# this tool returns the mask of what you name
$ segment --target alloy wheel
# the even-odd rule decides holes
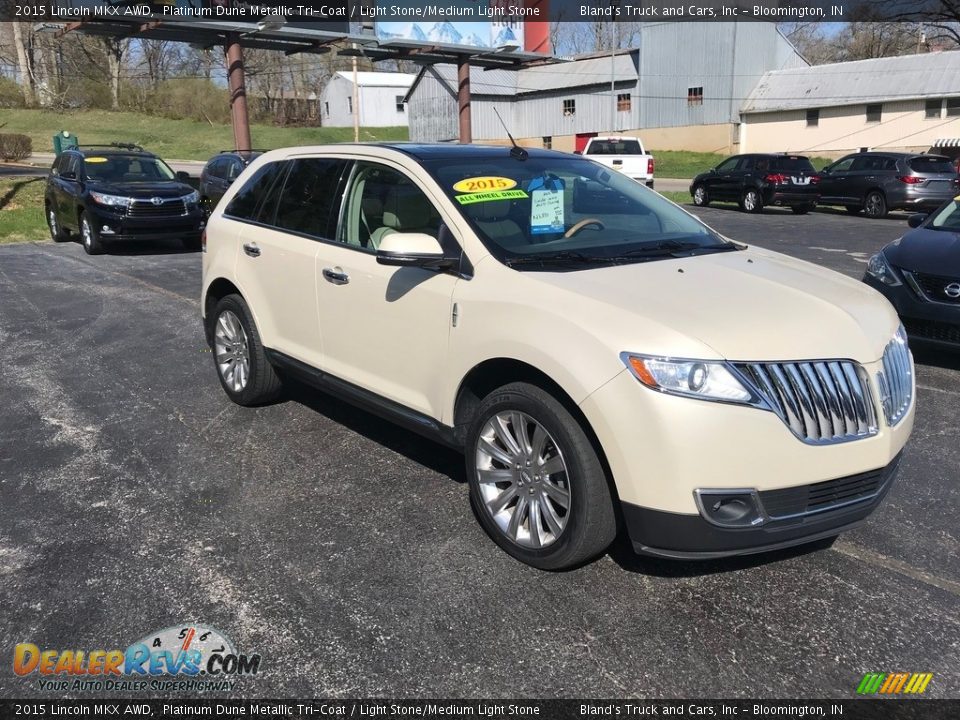
[[[757,205],[757,196],[756,191],[751,190],[746,193],[744,197],[744,207],[747,211],[752,212],[756,209]]]
[[[250,364],[247,335],[237,315],[229,310],[224,310],[218,317],[214,333],[214,350],[218,371],[225,384],[234,392],[242,392],[248,382],[250,373]]]
[[[705,205],[706,193],[705,189],[701,186],[697,186],[694,191],[694,203],[699,206]]]
[[[484,507],[504,535],[517,545],[536,549],[549,546],[558,540],[567,525],[571,507],[570,479],[562,451],[550,434],[537,420],[520,411],[503,411],[490,417],[480,432],[475,455],[477,479]]]

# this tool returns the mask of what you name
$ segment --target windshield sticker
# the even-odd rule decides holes
[[[85,158],[85,163],[105,163],[109,160],[105,157],[89,157]]]
[[[531,234],[542,234],[563,232],[565,228],[564,221],[564,186],[563,181],[555,177],[539,177],[533,179],[528,187],[531,197]]]
[[[524,199],[528,197],[527,193],[519,189],[505,190],[481,192],[455,196],[459,204],[466,205],[476,203],[503,200]]]
[[[473,193],[486,191],[503,190],[507,190],[516,187],[517,183],[515,180],[504,177],[495,176],[493,177],[477,177],[467,178],[459,181],[453,185],[453,189],[457,192],[466,193]]]

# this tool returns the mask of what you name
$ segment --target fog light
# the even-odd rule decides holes
[[[107,225],[103,225],[100,230],[101,235],[102,234],[110,234],[110,235],[114,234],[114,231],[111,227]]]
[[[727,528],[744,528],[761,526],[766,520],[756,489],[736,489],[732,490],[718,489],[699,489],[694,492],[697,506],[703,518],[714,525]]]

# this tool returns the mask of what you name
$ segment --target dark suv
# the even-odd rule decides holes
[[[863,210],[866,216],[873,218],[884,218],[890,210],[903,209],[931,211],[954,197],[958,191],[958,173],[948,157],[936,155],[884,152],[864,152],[846,156],[826,167],[821,173],[820,191],[822,204],[842,205],[851,213],[856,214]]]
[[[187,173],[175,173],[163,160],[135,145],[114,144],[109,146],[85,146],[65,151],[55,161],[48,176],[45,197],[45,213],[52,238],[58,242],[69,240],[72,233],[78,233],[88,254],[101,254],[107,241],[179,239],[187,249],[199,250],[205,217],[199,206],[199,193],[187,184]]]
[[[705,206],[714,200],[738,202],[742,210],[758,214],[767,205],[789,206],[794,213],[805,214],[815,207],[819,197],[818,176],[809,159],[805,156],[785,154],[744,154],[730,157],[714,168],[697,176],[691,184],[690,190],[695,206]]]
[[[202,206],[209,212],[213,209],[233,182],[248,165],[265,151],[261,150],[251,150],[249,151],[222,151],[208,162],[201,173],[200,179],[199,190]]]

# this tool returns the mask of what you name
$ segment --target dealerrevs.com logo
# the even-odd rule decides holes
[[[146,636],[122,650],[112,649],[73,650],[43,649],[32,643],[18,643],[14,649],[13,668],[15,675],[27,678],[37,676],[37,688],[41,690],[62,691],[116,691],[127,692],[150,691],[156,692],[183,691],[197,692],[212,691],[231,691],[236,687],[236,677],[256,675],[260,669],[261,658],[259,654],[238,653],[232,642],[217,630],[198,624],[185,623]]]

